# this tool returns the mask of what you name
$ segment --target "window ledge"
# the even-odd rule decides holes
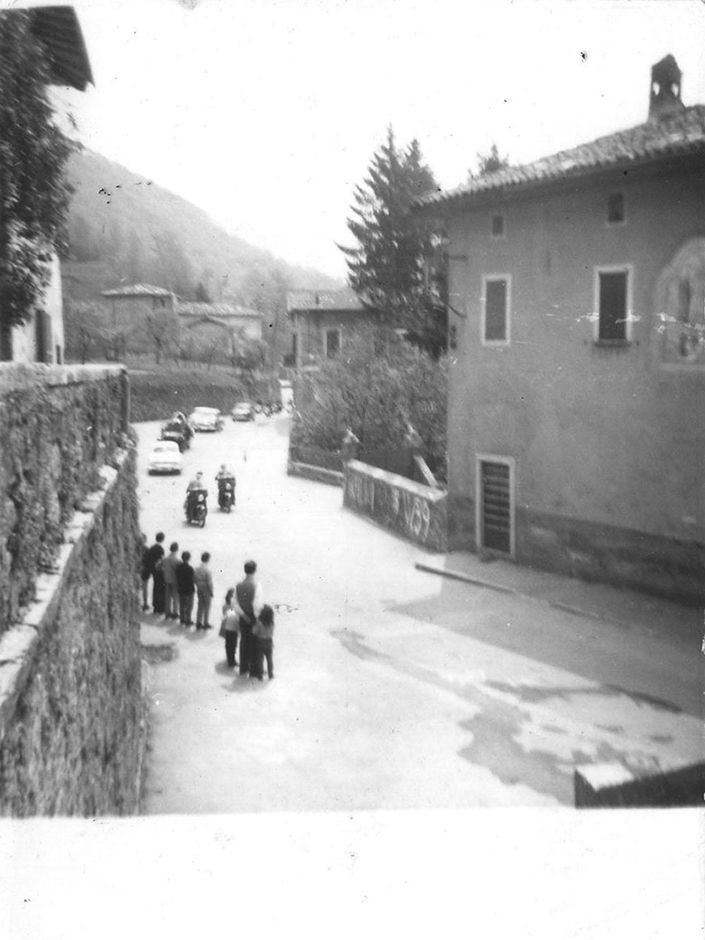
[[[632,345],[631,341],[627,339],[598,339],[594,341],[594,346],[601,347],[624,348]]]

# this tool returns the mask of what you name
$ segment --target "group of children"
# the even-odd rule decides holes
[[[179,619],[182,626],[186,628],[195,625],[192,619],[194,599],[197,599],[196,630],[212,629],[209,618],[214,593],[212,575],[209,567],[210,553],[202,552],[200,565],[194,569],[190,563],[191,553],[184,550],[179,557],[179,543],[172,542],[166,555],[164,548],[164,533],[158,532],[153,546],[147,547],[147,537],[143,535],[141,570],[143,611],[149,610],[149,583],[152,579],[152,610],[166,619]],[[239,673],[262,680],[265,660],[269,679],[274,679],[273,652],[274,612],[272,607],[261,602],[261,585],[255,580],[256,562],[248,561],[244,565],[245,577],[235,588],[228,590],[223,607],[220,634],[224,639],[227,664],[230,669],[238,665],[236,658],[239,640],[240,652]]]

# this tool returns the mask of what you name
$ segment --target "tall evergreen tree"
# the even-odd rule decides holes
[[[490,151],[485,154],[477,152],[477,171],[468,170],[468,183],[478,176],[484,176],[502,169],[507,168],[510,164],[508,156],[500,154],[497,145],[493,142]]]
[[[358,293],[365,304],[379,312],[383,323],[392,328],[406,330],[409,338],[437,353],[444,344],[444,313],[439,307],[437,292],[429,288],[428,259],[434,255],[436,239],[432,223],[409,211],[413,199],[438,187],[432,172],[423,161],[418,141],[414,140],[406,149],[398,149],[391,126],[385,142],[374,155],[362,184],[356,186],[348,226],[357,243],[353,248],[340,246],[346,258],[349,283]]]
[[[31,35],[29,13],[17,10],[10,16],[0,16],[0,358],[10,358],[10,328],[27,322],[41,297],[49,278],[52,251],[61,247],[70,193],[64,174],[66,162],[75,145],[56,124],[47,89],[50,77],[45,48]]]

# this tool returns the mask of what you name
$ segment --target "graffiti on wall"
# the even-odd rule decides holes
[[[426,499],[396,487],[392,487],[391,496],[393,513],[397,518],[401,517],[405,529],[411,537],[424,543],[428,537],[431,521],[431,509]]]
[[[405,537],[429,547],[442,547],[445,543],[445,502],[438,503],[431,495],[428,499],[414,483],[406,487],[399,476],[375,471],[374,475],[359,472],[348,464],[345,473],[345,503]]]
[[[373,479],[356,474],[351,474],[346,481],[346,494],[351,503],[357,507],[363,509],[367,509],[374,514],[375,492],[375,484]]]

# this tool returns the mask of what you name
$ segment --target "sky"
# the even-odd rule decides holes
[[[198,205],[227,230],[288,261],[344,278],[345,262],[336,244],[350,244],[346,223],[355,190],[391,124],[400,146],[418,138],[424,158],[443,188],[459,185],[493,143],[515,163],[525,162],[646,120],[651,66],[670,51],[683,69],[683,98],[686,104],[705,103],[705,1],[689,0],[357,0],[75,0],[96,84],[84,93],[60,92],[78,123],[80,140],[87,146]],[[8,0],[0,0],[0,6],[42,5]]]

